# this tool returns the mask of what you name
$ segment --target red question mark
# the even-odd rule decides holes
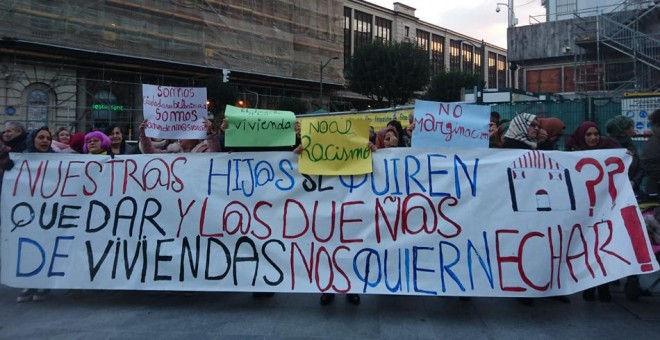
[[[598,171],[598,175],[595,179],[586,181],[585,184],[586,185],[590,202],[589,216],[593,216],[593,208],[595,205],[596,196],[595,194],[594,187],[602,181],[604,176],[604,172],[602,167],[598,161],[592,158],[584,158],[577,162],[575,169],[580,173],[585,165],[593,165]]]
[[[609,186],[608,189],[610,196],[612,200],[612,208],[614,208],[617,195],[617,190],[614,184],[614,175],[623,173],[625,170],[625,166],[623,162],[620,158],[615,157],[611,157],[606,159],[605,163],[608,167],[613,164],[617,164],[617,168],[613,170],[608,172],[608,182]]]

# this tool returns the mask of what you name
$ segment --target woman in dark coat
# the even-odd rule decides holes
[[[29,153],[52,153],[56,152],[52,148],[52,136],[48,127],[44,127],[31,131],[26,142],[26,148],[24,152]],[[17,298],[17,302],[38,301],[45,300],[50,291],[49,289],[24,288]]]
[[[597,124],[591,121],[585,121],[578,127],[568,139],[566,143],[566,151],[579,151],[603,149],[620,148],[621,146],[614,140],[601,135]]]
[[[5,123],[5,129],[2,136],[5,146],[11,147],[11,152],[15,152],[19,153],[24,151],[26,147],[26,142],[28,134],[23,124],[14,121],[10,121]]]
[[[566,151],[579,151],[603,149],[620,148],[620,145],[615,141],[609,138],[600,135],[600,131],[596,123],[589,121],[585,121],[573,132],[566,144]],[[589,288],[583,291],[583,298],[587,301],[594,301],[596,298],[596,289],[598,293],[598,299],[603,302],[607,302],[611,301],[611,296],[609,288],[609,283],[605,283],[595,288]]]
[[[611,119],[606,124],[606,129],[609,136],[618,142],[621,147],[626,148],[633,158],[629,168],[628,175],[635,194],[639,193],[640,185],[643,178],[643,171],[641,166],[640,155],[632,139],[635,134],[634,121],[630,118],[622,115],[618,115]]]

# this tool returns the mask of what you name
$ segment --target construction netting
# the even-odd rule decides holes
[[[0,4],[0,35],[4,38],[148,59],[159,60],[293,79],[317,81],[319,77],[319,63],[329,57],[341,56],[343,52],[343,1],[331,0],[304,1],[300,0],[63,0],[2,0]],[[338,61],[324,70],[325,82],[343,83],[342,66]]]

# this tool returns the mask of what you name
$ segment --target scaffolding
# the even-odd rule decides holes
[[[35,0],[11,1],[5,0],[0,3],[0,35],[3,40],[28,41],[62,47],[186,64],[307,81],[316,81],[319,77],[318,61],[343,54],[343,2],[334,0],[307,1],[285,0],[264,1],[218,0]],[[325,80],[330,83],[343,83],[343,67],[338,63],[324,70]]]
[[[574,37],[579,50],[574,56],[575,60],[574,72],[575,92],[579,94],[607,93],[611,95],[622,94],[626,92],[658,92],[660,85],[660,39],[658,23],[660,19],[660,4],[656,1],[628,0],[605,12],[589,16],[576,13]]]

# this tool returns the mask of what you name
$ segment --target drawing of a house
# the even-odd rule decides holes
[[[575,199],[570,177],[570,172],[543,152],[535,150],[527,153],[515,160],[507,169],[513,211],[552,211],[575,210]]]

